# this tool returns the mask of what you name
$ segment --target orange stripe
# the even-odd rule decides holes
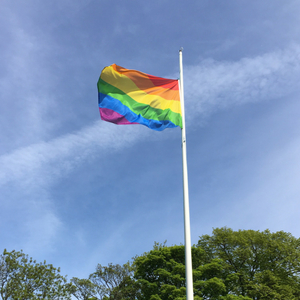
[[[178,89],[178,80],[168,79],[152,76],[145,73],[139,71],[126,69],[116,65],[116,63],[110,66],[117,72],[127,77],[134,82],[135,85],[141,90],[148,94],[154,95],[158,95],[164,99],[169,100],[180,101]]]
[[[132,80],[124,74],[119,72],[114,69],[112,65],[104,68],[99,78],[113,87],[114,87],[121,91],[121,99],[123,93],[128,95],[132,99],[138,103],[142,103],[150,106],[154,108],[164,110],[169,108],[172,112],[181,114],[181,104],[179,100],[179,91],[173,90],[169,90],[162,88],[155,87],[156,93],[154,94],[148,93],[144,90],[140,90]],[[116,98],[117,96],[114,91],[114,95],[110,94],[110,96]]]

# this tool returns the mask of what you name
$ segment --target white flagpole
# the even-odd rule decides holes
[[[186,292],[187,300],[193,300],[193,281],[192,268],[191,245],[190,220],[189,204],[188,181],[187,165],[186,144],[185,116],[184,99],[183,79],[182,56],[182,47],[179,51],[180,80],[179,84],[180,92],[180,96],[182,116],[182,152],[183,174],[183,182],[184,204],[184,225],[185,247],[185,255],[186,277]]]

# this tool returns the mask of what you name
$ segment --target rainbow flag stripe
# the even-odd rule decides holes
[[[134,70],[129,70],[114,64],[104,68],[98,81],[98,88],[99,108],[102,121],[103,120],[117,124],[142,124],[152,129],[160,131],[166,128],[173,128],[178,126],[182,127],[181,106],[180,101],[178,80],[168,79],[158,77],[150,75]]]

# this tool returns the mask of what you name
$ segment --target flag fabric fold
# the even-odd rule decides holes
[[[154,130],[162,131],[166,128],[173,128],[178,126],[182,128],[182,119],[178,80],[167,79],[146,74],[139,71],[126,69],[115,64],[104,68],[98,81],[98,91],[99,107],[101,119],[110,122],[117,124],[142,124]]]

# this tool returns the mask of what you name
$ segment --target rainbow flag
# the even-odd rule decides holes
[[[129,70],[114,64],[104,68],[101,74],[97,85],[98,89],[99,107],[101,118],[103,120],[117,124],[142,124],[152,129],[160,131],[166,128],[171,128],[179,126],[182,128],[182,120],[178,80],[168,79],[153,76],[134,70]]]

